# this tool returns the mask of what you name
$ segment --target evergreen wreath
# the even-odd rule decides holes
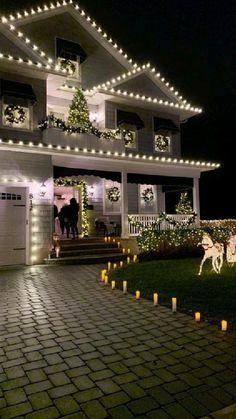
[[[153,201],[154,197],[153,189],[152,188],[148,188],[143,191],[141,196],[143,200],[147,203],[149,203]]]
[[[124,140],[125,144],[125,146],[128,146],[129,147],[134,145],[134,136],[132,132],[128,130],[123,130],[122,132],[122,136]]]
[[[75,75],[74,74],[76,70],[76,66],[71,60],[67,59],[61,59],[60,62],[60,69],[63,70],[67,70],[65,71],[71,75]]]
[[[169,145],[169,137],[167,137],[163,135],[157,135],[157,137],[155,139],[155,147],[157,151],[165,152],[168,151]]]
[[[112,202],[117,202],[120,198],[120,191],[118,187],[113,187],[107,190],[107,196],[108,200],[110,200]]]
[[[5,110],[4,112],[4,116],[5,116],[7,122],[17,124],[23,124],[26,119],[26,113],[23,108],[22,106],[16,105],[8,105]]]

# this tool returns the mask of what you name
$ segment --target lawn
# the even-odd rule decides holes
[[[117,288],[121,288],[123,279],[128,281],[128,292],[134,294],[136,290],[141,290],[141,297],[149,299],[153,299],[153,292],[159,293],[159,302],[164,305],[171,306],[171,297],[177,297],[179,310],[191,314],[196,311],[200,311],[204,318],[213,322],[217,322],[222,319],[228,320],[231,327],[236,328],[236,267],[228,267],[225,261],[220,276],[212,271],[211,261],[206,261],[203,270],[202,276],[197,275],[201,259],[195,258],[193,259],[169,260],[162,260],[128,265],[124,268],[113,271],[109,274],[109,279],[115,279]]]

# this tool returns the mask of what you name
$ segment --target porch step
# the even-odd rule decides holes
[[[50,258],[45,259],[45,263],[49,265],[61,265],[65,264],[69,265],[76,264],[88,264],[105,263],[109,261],[113,262],[117,262],[122,260],[126,260],[128,254],[123,254],[121,248],[119,248],[117,243],[119,239],[117,238],[115,243],[112,237],[111,242],[105,242],[103,237],[90,237],[92,238],[74,239],[76,240],[68,239],[63,239],[59,241],[60,253],[58,259],[56,256],[55,250],[51,251]]]
[[[101,249],[101,252],[109,249],[117,249],[117,244],[113,243],[109,244],[101,242],[102,243],[95,243],[97,242],[91,243],[78,243],[74,241],[72,244],[62,243],[60,244],[61,252],[65,251],[78,250],[85,250],[89,251],[95,249]]]
[[[126,260],[126,259],[128,255],[122,254],[124,253],[114,253],[108,254],[102,253],[104,254],[86,254],[78,256],[70,256],[59,258],[57,258],[45,259],[45,263],[48,265],[64,265],[95,264],[100,264],[109,262],[118,262],[122,260]]]
[[[94,247],[87,249],[89,248],[83,248],[79,247],[77,248],[71,248],[67,249],[63,248],[64,249],[60,251],[60,258],[70,257],[71,256],[75,256],[92,255],[101,254],[103,251],[104,249],[104,253],[109,254],[113,254],[117,253],[118,254],[122,254],[122,250],[115,247],[108,248],[110,247],[102,248],[102,250],[99,246],[98,248]]]

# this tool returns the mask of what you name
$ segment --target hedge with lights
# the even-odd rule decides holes
[[[81,210],[82,234],[83,236],[87,238],[89,230],[88,211],[88,198],[87,185],[85,181],[81,180],[77,177],[75,176],[71,176],[73,177],[60,177],[54,180],[54,186],[76,186],[81,187],[81,201],[80,212]]]
[[[130,215],[129,222],[140,229],[140,233],[137,239],[141,254],[141,259],[147,259],[171,257],[180,257],[192,255],[200,255],[202,252],[201,246],[198,246],[202,239],[203,233],[208,233],[214,242],[218,242],[222,243],[226,246],[231,235],[236,234],[236,220],[210,221],[203,221],[200,228],[190,228],[191,224],[193,224],[195,219],[195,214],[185,222],[176,222],[169,216],[162,214],[156,222],[146,226],[140,222],[136,222]],[[173,230],[160,230],[161,221],[167,221],[176,228]]]

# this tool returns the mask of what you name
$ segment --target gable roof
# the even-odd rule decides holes
[[[147,100],[159,101],[163,101],[167,104],[169,103],[174,106],[186,109],[190,109],[196,113],[202,112],[199,108],[195,108],[185,99],[179,93],[175,87],[170,85],[163,76],[148,64],[139,67],[117,44],[82,8],[72,0],[62,0],[55,3],[50,2],[50,5],[36,6],[22,12],[18,12],[7,17],[3,16],[1,18],[0,29],[6,36],[17,44],[17,46],[26,52],[31,56],[33,61],[37,60],[37,66],[40,67],[40,63],[44,68],[53,68],[57,71],[59,70],[54,60],[50,57],[37,45],[27,36],[25,36],[22,27],[27,24],[66,12],[70,14],[82,27],[88,31],[90,35],[102,45],[127,71],[125,80],[122,75],[117,77],[113,80],[106,81],[101,85],[107,89],[110,85],[112,89],[137,76],[137,74],[145,73],[146,77],[162,91],[162,97],[156,97],[152,98],[143,92],[129,92],[137,97],[141,96],[142,98],[147,97]],[[1,54],[6,58],[6,54]]]

